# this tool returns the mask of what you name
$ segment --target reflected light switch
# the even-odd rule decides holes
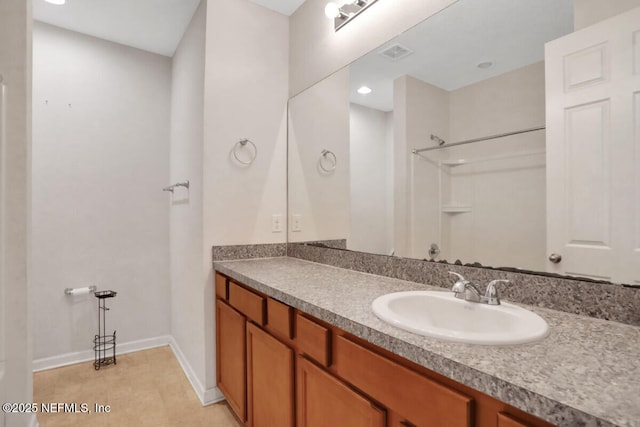
[[[292,217],[292,232],[298,232],[302,231],[302,219],[300,214],[294,214]]]

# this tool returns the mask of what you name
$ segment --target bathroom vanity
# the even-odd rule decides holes
[[[403,331],[381,321],[371,311],[371,302],[380,295],[397,291],[435,288],[426,285],[346,270],[292,258],[277,258],[215,262],[217,371],[218,385],[236,414],[248,426],[312,426],[316,425],[357,426],[415,426],[538,427],[555,425],[636,426],[640,417],[640,410],[631,399],[640,368],[634,349],[640,338],[640,329],[632,326],[538,308],[528,307],[546,320],[551,328],[550,335],[538,342],[511,346],[482,346],[441,341]]]

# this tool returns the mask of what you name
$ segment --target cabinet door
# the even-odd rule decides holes
[[[248,390],[248,427],[294,427],[294,361],[293,350],[250,322],[247,326],[247,368]]]
[[[385,427],[385,412],[374,406],[371,401],[362,396],[305,358],[298,357],[296,382],[297,392],[297,427],[334,427],[338,426],[361,427]]]
[[[246,320],[242,315],[226,304],[217,299],[216,304],[216,337],[217,385],[225,396],[229,404],[236,414],[242,421],[246,421]]]

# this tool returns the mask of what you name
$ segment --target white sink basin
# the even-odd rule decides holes
[[[548,334],[549,326],[543,318],[532,312],[517,306],[504,302],[496,306],[470,302],[456,298],[453,293],[433,291],[410,291],[391,293],[378,297],[372,304],[373,311],[381,319],[399,328],[422,335],[452,341],[475,344],[494,345],[519,344],[540,340]]]

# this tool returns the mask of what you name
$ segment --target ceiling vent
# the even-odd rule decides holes
[[[389,46],[378,52],[381,55],[392,61],[396,61],[409,55],[413,53],[412,50],[398,43]]]

